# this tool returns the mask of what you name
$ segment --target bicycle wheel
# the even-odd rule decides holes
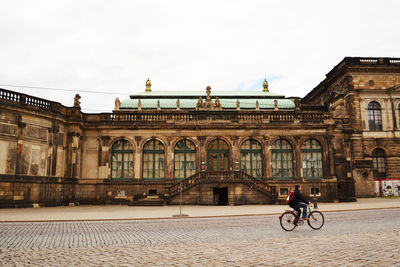
[[[321,228],[324,224],[324,217],[322,213],[318,211],[312,211],[310,214],[309,218],[307,221],[308,224],[312,229],[317,230]]]
[[[295,218],[296,218],[294,213],[290,211],[286,211],[288,212],[284,212],[280,217],[280,224],[282,228],[286,231],[290,231],[294,230],[295,227],[296,229],[296,225],[294,223]]]

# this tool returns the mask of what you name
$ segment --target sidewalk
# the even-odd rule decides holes
[[[179,205],[175,206],[145,207],[108,205],[106,206],[48,207],[32,208],[4,209],[0,209],[0,222],[21,221],[69,221],[92,220],[116,220],[173,218],[172,215],[180,214],[180,209]],[[290,207],[283,205],[252,205],[230,206],[206,206],[184,205],[182,208],[182,214],[188,214],[189,218],[198,217],[242,216],[279,214]],[[318,203],[319,210],[323,212],[342,211],[377,209],[400,208],[400,198],[391,199],[375,198],[360,198],[357,202],[335,203]]]

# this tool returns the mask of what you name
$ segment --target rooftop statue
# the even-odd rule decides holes
[[[214,104],[210,95],[211,93],[211,87],[209,86],[207,86],[206,91],[207,97],[206,95],[206,99],[203,103],[203,100],[201,96],[200,96],[196,105],[196,110],[221,110],[222,108],[221,102],[220,102],[218,97],[216,97],[215,102]]]
[[[80,104],[81,104],[80,100],[81,96],[78,94],[76,94],[74,98],[74,103],[73,107],[77,108],[81,108]]]
[[[217,96],[214,104],[214,109],[219,110],[223,109],[222,108],[222,106],[220,102],[218,97]]]
[[[117,97],[115,100],[115,105],[114,110],[119,110],[120,109],[120,105],[121,103],[119,98]]]

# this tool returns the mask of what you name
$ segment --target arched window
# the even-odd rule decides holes
[[[293,154],[291,145],[286,141],[281,139],[274,142],[272,146],[272,177],[276,179],[293,179]]]
[[[174,174],[176,179],[181,179],[186,178],[196,173],[196,149],[194,143],[186,139],[182,139],[175,145],[174,156]]]
[[[229,148],[226,142],[222,140],[218,139],[209,143],[208,148],[207,155],[208,153],[208,170],[213,171],[218,171],[229,170],[230,165],[229,167],[230,155]]]
[[[368,116],[369,126],[369,130],[378,131],[382,130],[382,124],[381,107],[379,103],[375,101],[373,101],[368,104]]]
[[[244,142],[241,147],[241,170],[246,173],[254,177],[258,178],[262,177],[263,174],[262,169],[262,148],[259,142],[255,140],[251,139]]]
[[[385,178],[386,176],[386,167],[385,154],[384,150],[380,148],[375,148],[372,153],[373,169],[374,177],[377,178]]]
[[[133,147],[131,143],[126,140],[122,139],[114,143],[111,149],[111,179],[133,179]]]
[[[322,148],[319,142],[313,139],[309,139],[303,143],[302,147],[301,147],[303,167],[303,172],[304,178],[312,178],[310,179],[319,178],[323,178],[323,167],[322,152]]]
[[[164,179],[165,161],[164,145],[159,141],[154,139],[149,141],[144,145],[143,152],[143,179]]]

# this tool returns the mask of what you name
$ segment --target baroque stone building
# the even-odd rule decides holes
[[[354,201],[358,197],[371,197],[377,195],[398,194],[400,183],[400,145],[398,140],[400,133],[400,59],[388,58],[345,58],[330,71],[322,82],[303,98],[290,98],[269,92],[266,79],[259,92],[219,92],[207,87],[205,91],[157,92],[151,90],[150,79],[146,83],[146,90],[125,100],[115,99],[115,108],[112,113],[87,114],[80,111],[80,95],[76,95],[73,107],[66,107],[58,103],[0,88],[0,206],[22,206],[37,203],[45,205],[59,205],[71,203],[128,203],[137,204],[160,203],[178,204],[181,191],[184,204],[229,205],[282,202],[296,183],[302,184],[305,195],[311,197],[315,194],[320,201]]]

